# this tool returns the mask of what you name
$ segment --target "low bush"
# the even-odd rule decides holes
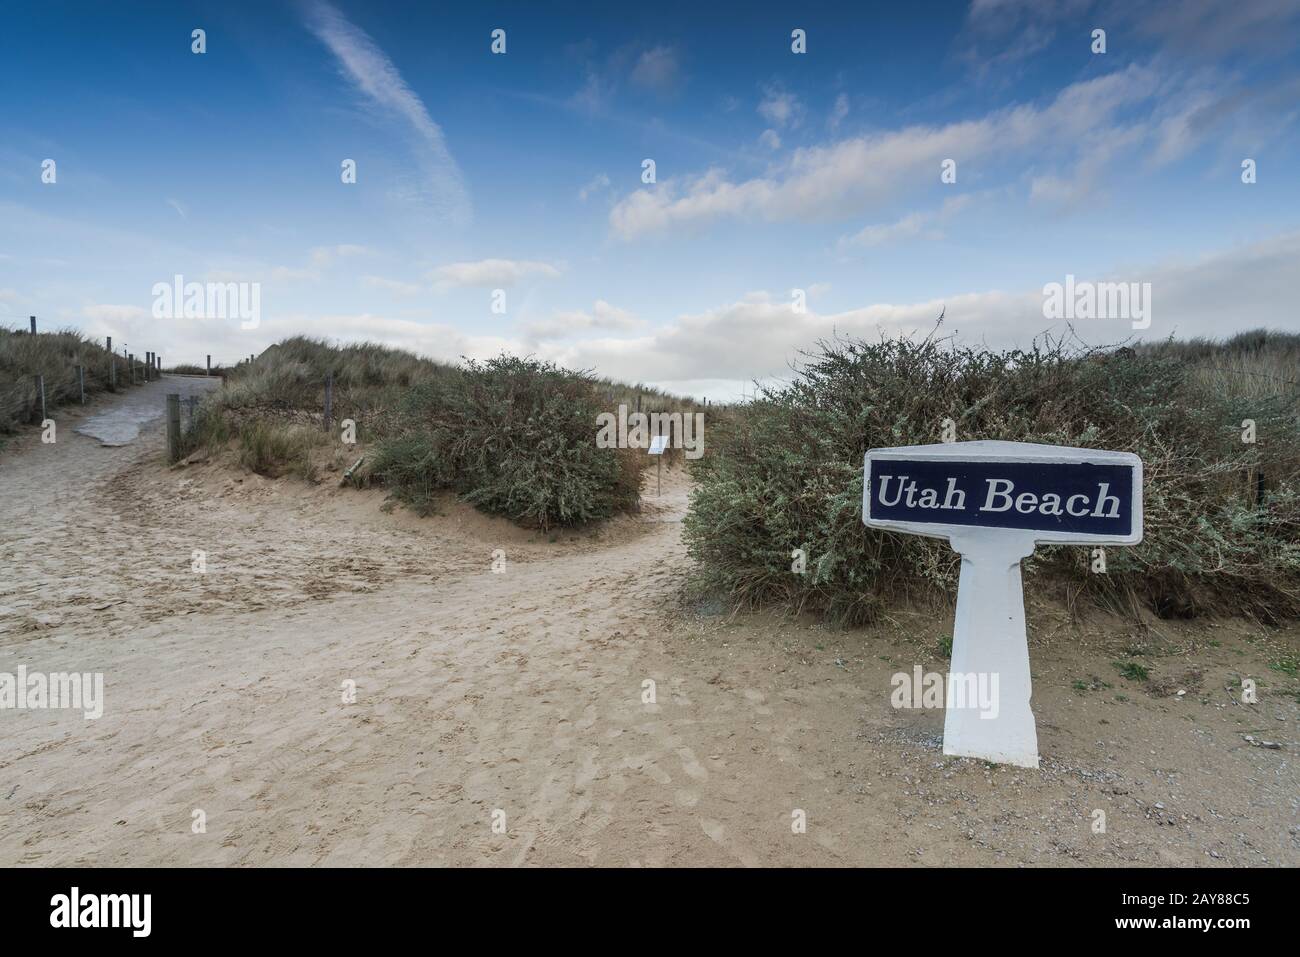
[[[1071,601],[1083,595],[1129,610],[1141,602],[1168,618],[1217,610],[1245,612],[1266,620],[1300,615],[1300,422],[1295,393],[1229,394],[1211,387],[1187,358],[1154,350],[1072,351],[1057,343],[1008,352],[955,348],[943,340],[834,341],[810,355],[789,384],[761,392],[758,400],[710,426],[710,454],[694,467],[697,480],[684,530],[700,586],[726,594],[737,604],[780,603],[851,624],[875,619],[892,600],[953,595],[960,561],[943,541],[869,530],[861,522],[863,457],[868,448],[939,442],[943,419],[955,420],[959,440],[995,439],[1136,452],[1145,464],[1145,540],[1137,547],[1107,549],[1108,574],[1091,574],[1087,549],[1044,546],[1025,564],[1027,577],[1055,585]],[[792,573],[792,550],[805,550],[806,574]],[[1255,421],[1256,443],[1242,442],[1244,419]],[[1267,477],[1265,498],[1256,500],[1259,471]]]
[[[445,375],[433,377],[413,386],[401,404],[396,433],[380,443],[369,473],[418,510],[428,510],[437,490],[450,490],[484,511],[502,515],[522,525],[544,529],[602,519],[637,505],[643,451],[597,448],[596,420],[604,405],[590,375],[569,372],[535,359],[503,356],[481,363],[469,361]]]

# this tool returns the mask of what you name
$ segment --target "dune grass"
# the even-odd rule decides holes
[[[1193,385],[1228,398],[1246,400],[1295,397],[1300,394],[1300,334],[1253,329],[1221,341],[1199,338],[1183,341],[1168,341],[1140,346],[1136,349],[1140,354],[1173,359],[1186,364]]]
[[[163,368],[164,374],[169,374],[189,376],[207,376],[209,371],[206,366],[189,363],[183,363]],[[211,377],[225,377],[230,370],[219,364],[211,367]]]
[[[61,406],[81,402],[76,366],[85,367],[85,390],[88,398],[111,389],[108,364],[111,356],[102,346],[75,330],[31,334],[24,330],[0,329],[0,434],[14,433],[21,425],[39,423],[41,404],[35,380],[37,373],[44,376],[46,411],[51,412]],[[128,379],[125,360],[118,356],[117,389],[126,389]]]

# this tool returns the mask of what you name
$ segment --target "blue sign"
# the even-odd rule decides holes
[[[868,520],[1026,530],[1087,535],[1126,537],[1134,533],[1134,470],[1130,465],[1068,462],[962,461],[937,458],[897,459],[871,460],[866,491]]]

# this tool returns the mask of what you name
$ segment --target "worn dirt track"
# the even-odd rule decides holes
[[[1297,648],[1297,630],[1268,631],[1242,623],[1158,627],[1145,636],[1155,677],[1187,685],[1184,697],[1126,683],[1109,663],[1135,635],[1110,619],[1078,631],[1053,609],[1030,609],[1042,770],[1001,768],[941,755],[942,712],[890,708],[890,675],[917,665],[942,671],[937,641],[951,626],[943,615],[905,614],[872,630],[840,631],[761,615],[723,616],[683,603],[685,479],[674,471],[640,515],[551,541],[455,506],[430,520],[381,511],[382,496],[287,480],[274,483],[215,462],[167,470],[157,420],[131,445],[108,449],[66,427],[53,447],[23,436],[0,454],[0,670],[103,672],[106,713],[96,721],[72,711],[0,710],[0,865],[429,865],[1300,864],[1295,681],[1267,666]],[[1265,682],[1259,705],[1242,706],[1225,687],[1240,673]],[[1282,743],[1280,751],[1251,746],[1249,734]],[[1106,833],[1093,833],[1094,810],[1106,811]],[[795,811],[806,812],[806,834],[791,830]],[[492,572],[494,550],[505,551],[505,571]],[[205,552],[206,573],[193,571],[194,550]],[[642,700],[645,681],[655,681],[656,703]]]

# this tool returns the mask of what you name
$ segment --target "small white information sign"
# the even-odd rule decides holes
[[[669,436],[658,435],[653,437],[648,452],[651,455],[663,455],[668,445]]]

